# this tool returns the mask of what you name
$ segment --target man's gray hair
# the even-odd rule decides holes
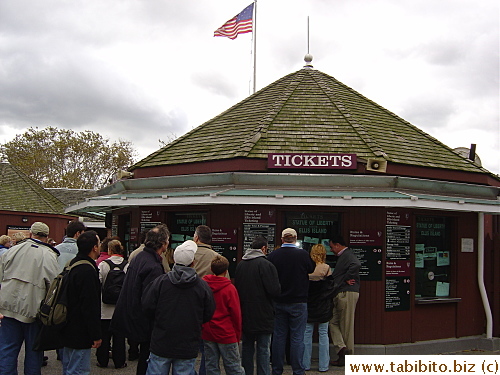
[[[160,249],[164,244],[168,245],[170,234],[168,227],[164,224],[159,224],[148,232],[147,231],[145,242],[145,246],[154,250]]]

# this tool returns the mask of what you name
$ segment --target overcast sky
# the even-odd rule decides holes
[[[120,139],[132,141],[141,158],[157,150],[160,143],[181,135],[217,115],[252,94],[252,34],[243,34],[234,40],[213,36],[213,31],[249,5],[251,0],[71,0],[0,0],[0,142],[5,142],[32,126],[70,128],[76,131],[92,130],[115,140]],[[452,148],[477,144],[477,152],[486,168],[500,174],[499,80],[499,0],[257,0],[257,89],[263,88],[285,75],[299,70],[304,64],[303,58],[307,50],[307,16],[310,15],[310,50],[315,68],[330,75],[430,134]]]

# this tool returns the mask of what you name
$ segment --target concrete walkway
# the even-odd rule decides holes
[[[384,346],[380,345],[374,345],[368,346],[362,345],[356,346],[356,354],[389,355],[428,355],[432,354],[453,355],[500,355],[500,338],[489,339],[479,336],[477,337],[429,341],[427,342],[407,344],[391,345]],[[136,371],[137,361],[129,361],[127,367],[123,369],[115,370],[111,359],[109,368],[100,368],[95,365],[97,363],[94,351],[91,358],[91,374],[100,375],[108,375],[112,374],[127,375],[135,375]],[[48,365],[42,368],[42,375],[62,375],[62,366],[61,362],[56,360],[55,350],[44,353],[49,357]],[[344,374],[344,368],[337,368],[331,367],[327,373],[317,371],[318,367],[317,360],[313,359],[311,371],[307,371],[307,375]],[[24,346],[19,356],[19,374],[23,374]],[[285,366],[284,374],[292,374],[291,366]],[[224,374],[223,367],[222,374]]]

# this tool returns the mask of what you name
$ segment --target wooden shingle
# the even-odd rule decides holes
[[[325,73],[305,67],[276,81],[135,164],[131,169],[236,158],[267,158],[268,153],[286,152],[303,153],[315,152],[328,153],[352,153],[361,158],[381,157],[392,163],[483,173],[488,171],[474,164],[428,134]]]
[[[0,184],[1,188],[0,201],[0,210],[7,211],[30,212],[53,214],[64,214],[65,204],[40,186],[37,182],[31,179],[17,168],[7,163],[0,163]]]

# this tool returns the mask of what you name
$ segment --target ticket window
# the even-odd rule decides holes
[[[168,213],[168,226],[171,232],[171,236],[170,247],[174,250],[177,246],[181,244],[187,240],[192,240],[195,230],[198,225],[207,225],[207,213],[199,212],[177,212],[173,213]]]
[[[297,245],[302,248],[308,251],[316,244],[322,244],[325,246],[327,255],[327,262],[330,266],[334,266],[336,259],[334,253],[330,250],[329,243],[331,237],[340,233],[340,214],[329,212],[286,212],[284,219],[284,228],[289,227],[294,228],[297,232]]]
[[[451,218],[447,217],[433,216],[416,216],[415,257],[416,285],[416,298],[427,297],[450,297],[451,265],[451,250],[452,242],[451,238],[452,228]]]

